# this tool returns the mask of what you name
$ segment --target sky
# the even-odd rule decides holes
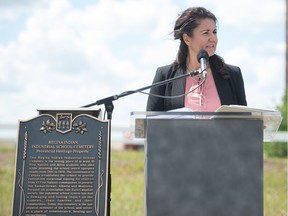
[[[193,6],[203,6],[215,14],[218,20],[218,41],[217,53],[224,58],[227,63],[240,66],[244,80],[248,106],[262,108],[274,108],[281,103],[285,88],[285,0],[243,0],[239,1],[221,0],[114,0],[0,0],[0,123],[8,123],[17,124],[19,120],[27,120],[37,116],[39,109],[76,109],[80,107],[110,96],[119,95],[124,91],[135,90],[151,85],[157,67],[169,64],[176,58],[179,42],[174,40],[171,34],[175,21],[180,13],[187,8]],[[112,119],[112,125],[130,127],[130,113],[136,111],[145,111],[148,95],[137,93],[113,101],[114,109]],[[104,109],[103,105],[90,107]]]

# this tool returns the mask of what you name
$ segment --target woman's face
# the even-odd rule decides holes
[[[190,37],[186,34],[183,35],[185,43],[187,44],[190,53],[193,54],[197,55],[197,53],[201,50],[206,50],[210,56],[214,55],[215,53],[218,41],[216,23],[211,19],[207,18],[200,21],[199,26],[193,30],[192,35],[191,33],[192,36]]]

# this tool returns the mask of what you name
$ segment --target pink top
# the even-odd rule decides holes
[[[203,82],[203,79],[199,80],[199,76],[192,77],[188,77],[186,78],[186,82],[185,93],[190,92],[192,89],[197,88],[193,91],[185,96],[185,104],[184,106],[189,108],[193,111],[208,112],[213,112],[217,110],[221,105],[220,99],[216,88],[214,80],[213,75],[208,75],[205,82],[198,88],[197,87],[197,86]]]

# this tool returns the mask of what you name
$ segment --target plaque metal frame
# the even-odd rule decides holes
[[[110,121],[106,120],[102,120],[89,114],[85,114],[85,108],[81,111],[67,110],[64,112],[59,110],[54,113],[44,112],[38,116],[29,120],[19,122],[18,141],[16,154],[17,157],[15,169],[14,195],[13,200],[13,216],[38,215],[48,216],[51,215],[71,215],[100,216],[109,214],[109,200],[110,188],[109,183],[110,179],[109,175],[110,145]]]

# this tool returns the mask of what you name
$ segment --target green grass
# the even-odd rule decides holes
[[[143,151],[137,151],[123,152],[119,152],[112,152],[111,163],[112,186],[111,215],[116,216],[130,215],[137,216],[144,216],[144,188],[144,156]]]
[[[264,173],[264,210],[266,216],[287,216],[287,163],[287,159],[265,159],[264,168],[265,172]]]
[[[11,214],[12,203],[13,193],[14,173],[14,169],[15,159],[14,161],[15,155],[15,148],[5,146],[0,146],[0,214],[4,216],[12,215]]]
[[[111,198],[111,216],[144,216],[144,155],[143,151],[113,151],[111,158],[112,191]],[[287,216],[287,159],[265,159],[264,164],[264,208],[265,216]],[[7,147],[0,147],[0,212],[1,216],[10,216],[11,212],[13,192],[14,174],[14,166],[15,148]]]

